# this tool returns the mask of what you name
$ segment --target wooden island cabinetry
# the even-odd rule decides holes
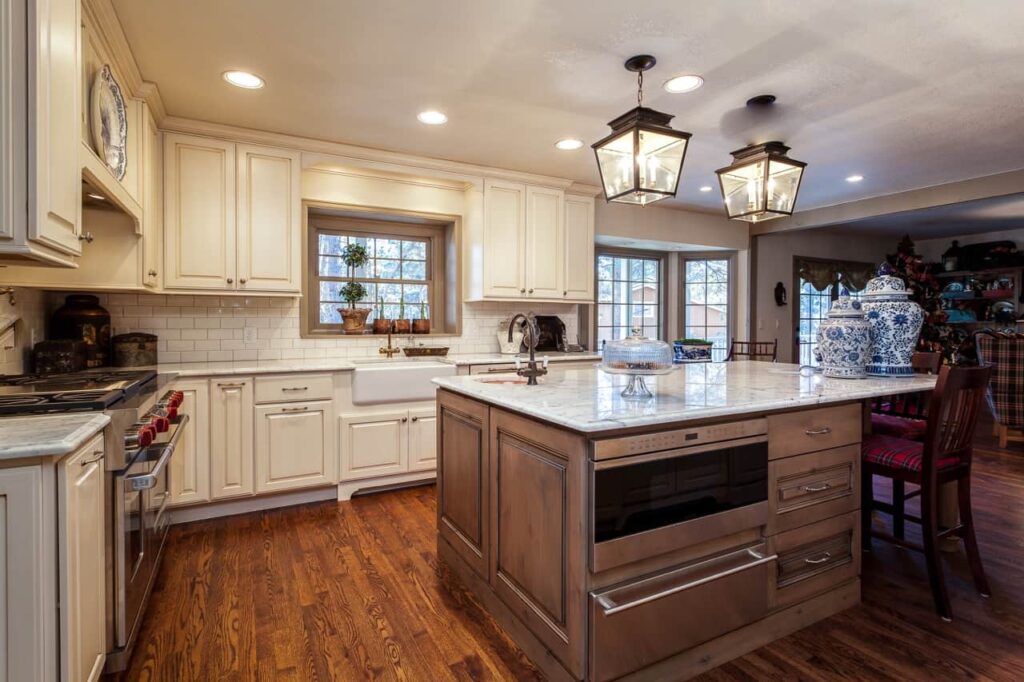
[[[580,391],[581,376],[594,382],[597,395],[605,379],[592,370],[574,370],[562,390],[557,379],[539,387],[537,414],[525,414],[530,388],[497,386],[479,375],[438,379],[438,552],[524,651],[552,680],[675,680],[688,678],[858,603],[860,594],[860,450],[863,398],[837,393],[833,399],[771,408],[748,404],[717,417],[666,415],[663,423],[630,426],[629,418],[581,420],[573,429],[570,413],[594,415],[578,407],[552,408],[557,390]],[[735,370],[737,383],[751,380],[742,373],[764,370]]]

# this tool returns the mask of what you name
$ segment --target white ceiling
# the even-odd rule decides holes
[[[792,147],[792,157],[809,163],[797,208],[808,209],[1024,167],[1024,3],[1019,0],[850,0],[611,1],[605,0],[438,0],[426,3],[403,0],[113,0],[144,77],[157,83],[171,115],[571,178],[596,185],[598,176],[589,144],[607,134],[606,122],[635,105],[635,77],[622,68],[623,59],[640,52],[656,55],[659,64],[649,73],[646,104],[675,115],[674,127],[693,133],[679,193],[681,204],[715,212],[722,206],[713,171],[729,162],[729,152],[750,142],[781,139]],[[704,75],[706,86],[692,94],[668,95],[659,87],[669,76],[690,72]],[[266,89],[246,92],[226,85],[220,75],[227,69],[252,70],[267,79]],[[762,93],[774,93],[779,100],[771,117],[753,120],[742,107],[747,98]],[[416,113],[438,107],[449,115],[449,124],[435,128],[417,123]],[[588,143],[575,153],[555,150],[553,142],[571,135]],[[843,180],[854,172],[866,178],[856,186]],[[715,191],[701,194],[699,185],[715,185]]]
[[[906,234],[915,239],[943,238],[1000,231],[1019,231],[1024,242],[1024,194],[1011,195],[889,214],[847,223],[842,223],[820,228],[834,234],[895,237]]]

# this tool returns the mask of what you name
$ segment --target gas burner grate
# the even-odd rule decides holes
[[[15,407],[35,405],[47,402],[47,397],[21,396],[6,396],[4,397],[0,397],[0,407]]]
[[[54,394],[50,399],[51,402],[76,402],[80,403],[85,402],[102,401],[108,396],[110,392],[105,390],[96,390],[92,391],[73,391]]]

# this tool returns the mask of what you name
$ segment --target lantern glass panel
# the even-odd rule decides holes
[[[769,162],[767,205],[768,210],[786,213],[792,213],[803,169],[801,166],[793,164],[784,159],[773,158]]]
[[[727,211],[729,217],[740,217],[742,214],[765,211],[765,199],[764,184],[766,160],[762,159],[758,161],[741,166],[733,167],[719,174]]]
[[[605,143],[596,149],[596,153],[598,160],[606,197],[611,197],[632,189],[634,177],[633,171],[634,131],[631,129]]]
[[[672,193],[674,192],[686,147],[687,139],[658,132],[640,129],[639,134],[639,153],[638,164],[641,189]]]

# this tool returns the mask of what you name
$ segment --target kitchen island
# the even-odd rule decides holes
[[[858,603],[860,596],[860,443],[864,425],[864,401],[874,397],[932,389],[935,377],[846,380],[801,375],[797,366],[751,362],[691,365],[648,381],[656,397],[640,402],[620,398],[627,378],[584,369],[551,373],[531,388],[513,375],[444,377],[438,383],[438,553],[549,678],[569,680],[686,679]]]

